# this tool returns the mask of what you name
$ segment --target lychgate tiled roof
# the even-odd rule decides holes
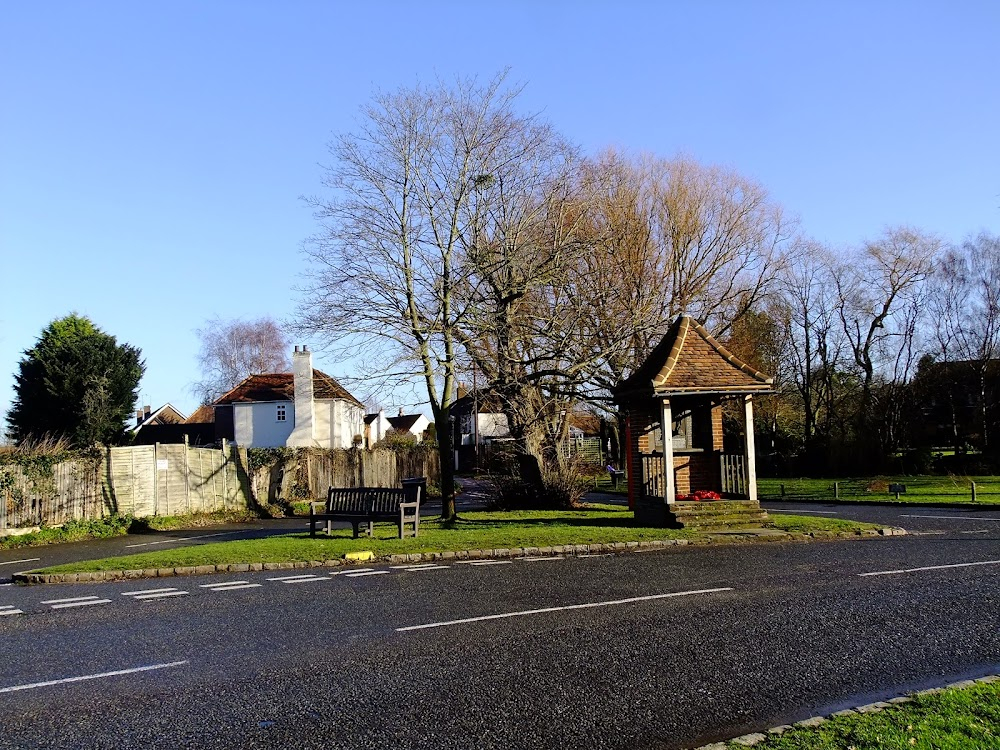
[[[269,374],[252,375],[245,379],[233,389],[216,401],[215,405],[237,403],[294,400],[294,377],[292,373],[275,373]],[[363,405],[333,378],[319,370],[313,369],[313,379],[314,399],[343,399],[359,406]]]
[[[774,379],[741,361],[712,337],[702,325],[689,316],[680,316],[641,366],[615,391],[615,398],[618,402],[637,396],[663,396],[700,393],[732,393],[770,391]]]

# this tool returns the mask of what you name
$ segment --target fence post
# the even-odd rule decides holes
[[[973,503],[977,501],[976,486],[976,482],[971,482],[971,500]]]
[[[782,482],[782,484],[780,484],[780,495],[782,498],[785,497],[785,486]]]
[[[839,487],[839,482],[834,482],[835,498],[835,499],[839,499],[840,498]]]
[[[223,509],[228,511],[228,479],[227,442],[227,438],[222,438],[221,448],[222,460],[221,470],[223,483]]]

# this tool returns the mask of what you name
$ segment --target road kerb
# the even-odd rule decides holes
[[[236,572],[253,572],[322,567],[337,567],[362,562],[384,562],[390,564],[448,560],[506,559],[541,556],[577,556],[599,554],[626,554],[635,552],[663,550],[679,547],[732,544],[769,541],[828,541],[848,539],[867,539],[908,534],[904,529],[889,527],[868,533],[843,532],[820,536],[786,531],[780,539],[772,535],[758,538],[750,535],[696,539],[651,540],[520,548],[474,549],[458,551],[443,551],[375,556],[372,552],[348,553],[341,559],[276,563],[233,563],[165,568],[114,570],[72,573],[47,573],[27,572],[12,574],[12,581],[22,585],[109,581],[113,580],[214,574]]]
[[[737,747],[752,747],[768,739],[767,735],[781,735],[794,728],[810,728],[819,726],[834,718],[863,714],[877,713],[895,706],[911,702],[917,697],[938,694],[947,689],[964,689],[979,684],[987,684],[1000,681],[1000,674],[994,674],[975,679],[970,679],[909,693],[889,699],[837,711],[827,716],[814,716],[791,724],[786,724],[724,740],[695,747],[693,750],[732,750]]]

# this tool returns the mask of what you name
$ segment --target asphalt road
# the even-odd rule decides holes
[[[897,509],[807,505],[812,512],[888,514],[880,522],[911,527],[917,535],[868,540],[710,547],[611,556],[363,570],[324,570],[38,587],[0,587],[0,623],[5,657],[0,666],[0,747],[77,748],[288,748],[683,748],[954,680],[1000,671],[1000,514],[913,509],[904,523]]]

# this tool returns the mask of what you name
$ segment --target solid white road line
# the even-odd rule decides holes
[[[30,562],[39,561],[41,558],[32,558],[28,559],[25,559],[0,562],[0,565],[10,565]]]
[[[861,577],[899,574],[915,572],[978,566],[992,565],[996,565],[1000,564],[1000,560],[990,560],[988,561],[982,561],[934,566],[928,566],[905,569],[872,572],[857,574]]]
[[[345,574],[345,577],[360,577],[387,574],[391,571],[385,570],[370,570],[372,571],[354,572]]]
[[[512,564],[513,560],[481,560],[477,561],[471,561],[469,564],[473,566],[504,565],[507,564]]]
[[[111,603],[111,599],[99,599],[95,598],[90,600],[68,603],[51,605],[52,609],[72,608],[79,607]]]
[[[125,592],[120,593],[123,596],[137,596],[157,593],[174,591],[178,590],[174,587],[170,587],[168,588],[160,588],[140,590]]]
[[[941,519],[952,520],[968,520],[991,521],[1000,521],[1000,516],[994,517],[980,517],[968,516],[946,515],[928,515],[906,514],[901,514],[901,517],[916,518]]]
[[[0,688],[0,694],[70,683],[103,678],[176,667],[188,664],[189,660],[180,661],[106,672],[34,683]]]
[[[182,590],[168,590],[158,593],[153,593],[134,596],[134,600],[140,601],[144,601],[188,595],[189,592]]]
[[[640,602],[695,595],[721,592],[734,590],[729,587],[685,591],[628,598],[623,599],[544,608],[453,620],[396,628],[396,632],[402,632],[464,624],[476,622],[571,610],[612,606]]]

